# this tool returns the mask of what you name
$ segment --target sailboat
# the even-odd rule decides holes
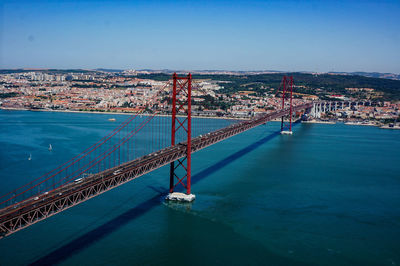
[[[32,158],[31,152],[30,155],[28,159],[30,161]]]
[[[49,149],[48,147],[49,151],[52,151],[52,146],[53,145],[49,144]]]

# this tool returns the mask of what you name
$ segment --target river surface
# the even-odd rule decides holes
[[[162,201],[169,183],[169,167],[164,167],[16,233],[0,241],[0,265],[52,264],[69,265],[294,265],[400,265],[400,131],[380,129],[373,127],[320,124],[296,124],[293,136],[281,136],[278,131],[280,126],[278,122],[271,122],[202,150],[192,156],[193,193],[197,196],[193,204],[173,204]],[[67,160],[98,140],[127,117],[122,115],[63,113],[55,112],[0,111],[0,195],[5,193]],[[108,122],[109,117],[114,117],[118,121]],[[49,153],[49,143],[54,147]]]

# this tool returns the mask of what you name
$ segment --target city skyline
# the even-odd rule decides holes
[[[396,1],[353,1],[347,2],[329,1],[322,4],[315,1],[304,3],[296,1],[274,1],[267,3],[259,1],[244,2],[236,1],[232,3],[223,1],[194,3],[183,1],[154,2],[98,1],[63,1],[55,3],[48,1],[31,2],[21,1],[17,3],[6,1],[0,4],[0,33],[0,68],[75,68],[90,69],[101,68],[124,69],[188,69],[193,70],[208,69],[236,71],[267,70],[325,72],[352,72],[359,71],[400,73],[399,31],[400,19],[397,15],[400,10],[400,3]]]

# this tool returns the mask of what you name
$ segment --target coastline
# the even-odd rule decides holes
[[[309,121],[303,121],[300,123],[313,124],[336,124],[336,122],[334,121],[321,121],[315,120],[311,120]]]
[[[73,113],[96,114],[119,115],[126,115],[130,116],[131,115],[149,116],[152,114],[144,113],[139,113],[119,112],[107,111],[103,112],[97,111],[86,111],[64,110],[40,109],[17,108],[9,107],[0,107],[0,110],[19,111],[45,112],[50,112]],[[386,125],[381,126],[374,124],[366,124],[351,122],[344,122],[345,125],[356,126],[367,126],[378,127],[382,129],[400,129],[400,127],[390,127]],[[196,116],[192,115],[192,118],[214,119],[237,120],[249,120],[252,118],[240,118],[228,117],[200,116]],[[325,121],[311,120],[309,121],[301,121],[301,123],[310,124],[336,124],[338,121]],[[154,116],[163,117],[169,117],[172,115],[161,114],[157,114]],[[279,117],[270,121],[271,122],[280,122],[281,120]],[[177,117],[186,117],[181,115],[177,115]]]
[[[118,115],[136,115],[149,116],[152,114],[145,113],[141,113],[117,112],[107,111],[103,112],[97,111],[83,111],[67,110],[63,110],[41,109],[37,109],[19,108],[15,108],[9,107],[5,108],[0,106],[0,110],[18,111],[22,111],[43,112],[55,112],[74,113],[78,113],[97,114]],[[237,118],[233,117],[201,116],[193,116],[192,114],[192,118],[216,119],[237,120],[248,120],[251,118]],[[162,114],[157,114],[154,116],[165,117],[170,117],[170,115]],[[184,117],[186,116],[181,115],[177,115],[177,117]]]
[[[379,125],[374,124],[370,123],[366,124],[360,123],[351,122],[348,122],[344,123],[345,125],[356,126],[370,126],[379,127]]]
[[[389,129],[400,130],[400,126],[392,127],[386,126],[382,126],[378,128],[385,129]]]

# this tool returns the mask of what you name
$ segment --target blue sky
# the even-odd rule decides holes
[[[400,73],[400,1],[203,1],[27,1],[14,1],[0,0],[0,68],[98,68],[141,69],[146,68],[157,69],[196,70],[205,69],[250,70],[316,71],[371,71]]]

